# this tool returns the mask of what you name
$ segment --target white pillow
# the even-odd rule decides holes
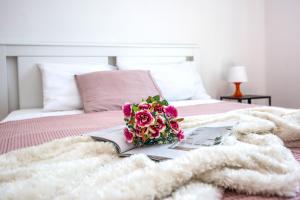
[[[42,74],[43,86],[43,107],[45,111],[56,111],[71,110],[82,109],[82,104],[79,92],[76,83],[74,76],[76,74],[82,74],[97,71],[105,71],[114,70],[115,67],[107,64],[91,65],[77,65],[65,64],[47,63],[43,63],[38,65],[40,69]]]
[[[169,64],[131,64],[128,62],[124,64],[123,62],[117,61],[117,65],[120,70],[133,70],[135,69],[150,70],[153,76],[161,90],[165,98],[170,101],[184,100],[193,99],[209,99],[211,98],[207,93],[203,85],[201,77],[197,70],[197,65],[193,62],[188,62]]]

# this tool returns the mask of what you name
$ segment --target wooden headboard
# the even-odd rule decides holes
[[[187,60],[199,61],[198,45],[194,44],[157,44],[153,45],[145,44],[0,44],[0,120],[10,112],[17,109],[34,108],[42,108],[42,85],[40,73],[36,64],[44,62],[78,64],[82,63],[91,64],[97,64],[106,63],[115,65],[117,57],[136,57],[139,59],[145,59],[149,57],[156,57],[159,59],[185,58]]]

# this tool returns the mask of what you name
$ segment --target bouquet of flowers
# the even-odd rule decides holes
[[[124,134],[125,138],[128,143],[132,143],[136,146],[148,145],[157,144],[165,144],[172,143],[177,141],[181,141],[184,137],[184,133],[180,127],[180,123],[185,119],[181,118],[178,118],[178,112],[176,108],[172,106],[165,100],[161,100],[159,95],[153,97],[149,97],[145,100],[142,100],[142,102],[137,104],[132,104],[128,103],[124,104],[122,108],[124,115],[124,120],[126,123],[126,127],[124,130]]]

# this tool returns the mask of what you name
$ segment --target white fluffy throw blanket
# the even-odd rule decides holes
[[[95,142],[87,137],[72,137],[54,141],[49,143],[12,152],[0,156],[0,199],[123,199],[190,199],[222,199],[223,187],[250,194],[275,195],[285,197],[295,196],[300,184],[300,169],[299,164],[294,158],[289,149],[285,147],[283,141],[287,144],[299,147],[300,135],[300,111],[266,107],[252,109],[242,110],[216,115],[189,117],[185,119],[184,127],[192,127],[219,121],[234,120],[240,122],[234,128],[234,134],[226,139],[222,145],[202,148],[191,152],[183,157],[158,163],[152,161],[143,155],[137,155],[126,158],[119,158],[113,146],[109,143]]]

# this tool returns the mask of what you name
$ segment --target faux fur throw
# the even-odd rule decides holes
[[[298,145],[300,140],[300,111],[275,108],[264,107],[259,108],[236,111],[223,114],[186,118],[184,127],[192,127],[220,121],[236,121],[240,122],[234,127],[234,134],[225,139],[222,145],[201,148],[177,159],[157,163],[142,155],[137,155],[126,158],[119,158],[114,148],[110,143],[96,142],[86,136],[61,139],[49,143],[12,152],[0,156],[0,199],[123,199],[166,199],[170,200],[177,199],[222,199],[222,188],[229,188],[241,192],[252,194],[275,195],[285,197],[295,196],[300,184],[300,165],[294,158],[290,150],[285,147],[283,141],[291,145]]]

